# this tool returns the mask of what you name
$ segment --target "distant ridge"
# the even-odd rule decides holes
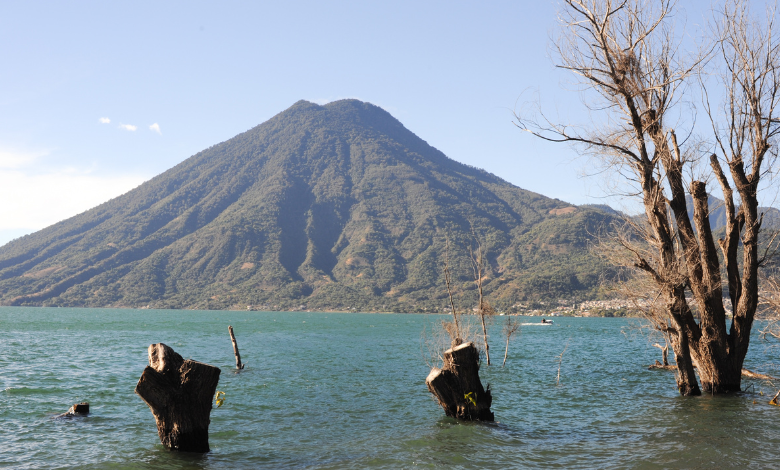
[[[592,297],[607,267],[587,251],[588,240],[615,217],[606,210],[578,207],[516,187],[487,172],[454,161],[426,143],[380,107],[355,100],[343,100],[320,106],[303,100],[259,126],[201,152],[127,193],[81,214],[0,247],[0,302],[6,305],[36,305],[179,308],[344,309],[395,311],[440,311],[446,302],[441,275],[445,233],[453,240],[452,266],[457,278],[455,288],[464,308],[472,304],[473,287],[465,246],[473,226],[488,250],[490,267],[485,287],[496,305],[505,308],[526,299]]]
[[[727,219],[725,203],[723,200],[708,194],[708,200],[709,216],[710,222],[713,232],[718,232],[726,227]],[[780,211],[772,207],[758,207],[759,213],[763,214],[763,219],[762,228],[776,230],[780,225]],[[693,221],[693,201],[690,195],[686,195],[686,202],[688,209],[689,216]],[[739,205],[739,201],[735,201],[735,204]]]

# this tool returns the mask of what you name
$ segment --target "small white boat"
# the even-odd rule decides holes
[[[546,321],[535,323],[521,323],[522,326],[550,326],[554,324],[555,323],[551,320],[544,320]]]

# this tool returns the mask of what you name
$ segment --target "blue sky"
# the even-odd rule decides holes
[[[533,140],[512,125],[512,109],[539,94],[544,106],[574,121],[588,121],[567,74],[555,68],[548,53],[549,37],[555,32],[557,3],[551,1],[439,2],[400,1],[388,2],[73,2],[3,2],[0,6],[0,196],[0,245],[83,211],[127,191],[203,149],[260,124],[302,98],[322,104],[341,98],[357,98],[385,108],[416,134],[455,160],[485,169],[521,187],[577,204],[602,202],[603,191],[598,178],[581,178],[588,164],[569,147]],[[688,19],[702,16],[698,9]]]

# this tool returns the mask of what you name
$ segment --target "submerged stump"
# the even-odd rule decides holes
[[[56,416],[53,418],[64,418],[85,417],[89,415],[89,403],[85,402],[75,404],[69,408],[67,412]]]
[[[433,368],[425,381],[429,391],[433,394],[448,416],[463,420],[471,420],[494,421],[494,415],[490,410],[492,399],[490,389],[484,390],[479,377],[479,354],[473,343],[469,342],[455,346],[444,353],[444,364],[442,369]]]
[[[185,360],[171,348],[162,343],[150,345],[148,350],[149,364],[144,370],[135,390],[150,408],[156,421],[159,437],[162,444],[169,449],[186,452],[209,452],[208,431],[212,402],[220,375],[220,369],[210,365],[190,360]]]
[[[82,402],[73,405],[68,411],[67,414],[78,415],[85,415],[89,414],[90,407],[88,402]]]

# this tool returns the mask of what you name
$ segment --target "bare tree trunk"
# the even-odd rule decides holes
[[[713,356],[709,354],[699,352],[695,356],[703,391],[710,394],[717,394],[741,391],[742,367],[743,361],[735,360],[738,358],[732,358],[721,364],[713,360]],[[738,367],[735,372],[734,367]]]
[[[662,354],[662,365],[665,366],[669,366],[668,359],[668,347],[669,349],[668,343],[663,346],[657,343],[656,342],[653,346],[658,348],[661,350]]]
[[[171,348],[162,343],[149,345],[149,365],[144,370],[135,391],[147,404],[151,410],[157,423],[158,434],[162,444],[169,449],[186,452],[209,452],[208,438],[209,416],[220,373],[220,368],[190,360],[185,360]]]
[[[462,344],[463,341],[461,335],[457,312],[454,306],[454,303],[451,286],[451,276],[449,268],[449,236],[447,235],[445,239],[445,268],[444,266],[445,281],[451,308],[451,313],[453,318],[454,332],[454,336],[451,341],[452,347]]]
[[[479,376],[479,354],[473,343],[468,342],[449,349],[444,354],[444,364],[442,369],[433,368],[425,381],[429,391],[433,394],[448,416],[463,420],[471,420],[494,421],[494,416],[490,409],[492,398],[489,388],[485,390],[482,385]]]
[[[489,346],[486,328],[485,317],[486,316],[483,288],[483,281],[485,266],[484,257],[484,253],[480,242],[476,235],[472,225],[472,235],[477,245],[477,253],[475,255],[470,245],[469,249],[475,281],[478,289],[479,298],[478,311],[480,317],[487,364],[489,367],[491,364],[489,350]]]
[[[678,334],[672,337],[672,347],[675,353],[677,368],[676,381],[679,392],[683,396],[695,396],[702,395],[696,377],[690,352],[687,335],[682,334]]]
[[[519,330],[520,326],[519,322],[513,321],[511,316],[507,314],[506,319],[506,323],[504,324],[503,331],[506,340],[504,360],[503,359],[502,367],[505,366],[508,354],[508,350],[509,342],[512,336]]]
[[[241,361],[240,355],[232,326],[229,326],[229,332],[233,347],[235,357],[236,361],[236,369],[239,370],[244,369],[244,365]]]
[[[502,365],[502,367],[505,366],[508,354],[508,347],[510,338],[507,335],[506,342],[505,353]]]
[[[489,345],[487,337],[485,321],[485,316],[482,310],[482,305],[480,305],[480,310],[481,323],[483,332],[483,336],[485,347],[485,351],[487,363],[488,367],[491,363],[490,362]],[[482,303],[481,298],[480,300],[480,304]],[[480,297],[482,297],[480,292]]]
[[[561,368],[563,356],[568,348],[569,341],[568,340],[561,354],[557,357],[559,361],[557,374],[556,379],[556,385],[560,385],[560,378]]]

